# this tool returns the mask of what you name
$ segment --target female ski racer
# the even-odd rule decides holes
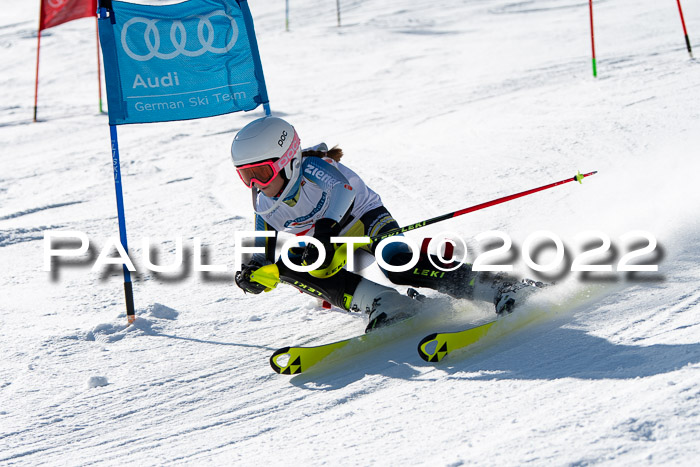
[[[324,143],[302,151],[300,139],[293,126],[282,119],[268,116],[251,122],[237,133],[231,147],[232,160],[242,181],[252,190],[256,230],[286,232],[297,235],[309,235],[320,241],[325,251],[324,269],[330,264],[335,248],[329,238],[336,236],[372,237],[399,227],[376,193],[354,172],[341,163],[342,150],[336,147],[329,150]],[[367,331],[407,317],[415,313],[420,303],[390,288],[343,269],[326,279],[293,270],[275,258],[275,237],[256,238],[256,246],[265,246],[265,254],[256,254],[235,276],[236,284],[246,292],[258,294],[267,288],[251,279],[251,274],[263,265],[277,263],[281,280],[343,309],[368,313],[369,319]],[[509,312],[537,288],[532,281],[521,282],[499,275],[473,272],[470,265],[464,264],[454,271],[446,272],[436,269],[425,252],[421,252],[418,262],[412,269],[402,272],[382,271],[392,283],[417,287],[428,287],[456,298],[486,301],[494,304],[498,314]],[[394,266],[408,264],[413,253],[405,243],[390,243],[383,251],[383,259],[388,264]],[[302,249],[290,249],[290,259],[296,264],[312,264],[320,253],[312,243]],[[362,248],[374,254],[376,243]],[[435,264],[449,266],[433,256]],[[409,289],[413,298],[420,296]]]

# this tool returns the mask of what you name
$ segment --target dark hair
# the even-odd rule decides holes
[[[326,152],[322,151],[307,150],[302,152],[302,157],[319,157],[321,158],[328,157],[332,159],[337,162],[339,162],[343,155],[343,151],[337,146],[335,146]]]

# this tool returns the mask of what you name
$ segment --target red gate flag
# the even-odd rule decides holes
[[[96,17],[96,4],[95,0],[41,0],[40,24],[39,31],[46,29],[77,19],[85,17]]]

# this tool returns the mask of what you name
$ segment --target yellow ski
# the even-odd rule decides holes
[[[453,332],[434,333],[427,336],[421,340],[418,346],[418,352],[422,359],[428,362],[440,362],[449,352],[472,345],[487,335],[492,326],[498,322],[498,319],[484,324],[461,331]]]
[[[270,358],[270,364],[275,371],[280,374],[293,375],[301,373],[307,370],[321,361],[335,351],[348,345],[351,341],[355,340],[360,341],[366,336],[362,335],[336,342],[319,346],[307,347],[287,347],[277,350]]]
[[[341,366],[345,358],[359,354],[371,349],[375,349],[403,337],[412,330],[417,323],[416,319],[422,314],[418,314],[396,322],[391,322],[370,332],[331,343],[315,346],[303,346],[285,347],[275,351],[269,360],[270,364],[274,371],[280,374],[293,375],[308,371],[312,367],[321,363]]]

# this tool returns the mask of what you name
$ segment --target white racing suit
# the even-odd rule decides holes
[[[399,226],[382,203],[380,197],[366,185],[357,174],[342,164],[329,158],[304,157],[301,167],[301,174],[297,182],[299,186],[278,208],[264,215],[256,214],[256,230],[270,230],[313,236],[315,221],[324,218],[329,218],[339,223],[340,236],[375,236]],[[398,294],[395,290],[369,281],[357,274],[342,270],[328,278],[322,279],[291,270],[275,257],[276,237],[256,239],[256,246],[265,246],[265,254],[257,254],[252,257],[259,264],[277,263],[282,280],[311,295],[325,300],[336,306],[349,310],[371,312],[377,296],[389,290]],[[493,302],[503,281],[490,275],[474,273],[467,264],[451,272],[440,271],[431,264],[426,253],[422,252],[418,263],[406,272],[390,272],[382,269],[387,278],[395,284],[432,288],[457,298],[468,298]],[[384,248],[383,258],[386,263],[393,265],[404,265],[411,259],[411,250],[403,243],[393,243]],[[258,192],[255,202],[261,213],[270,207],[276,200]],[[373,254],[376,245],[362,247]],[[433,255],[433,262],[450,267]]]

